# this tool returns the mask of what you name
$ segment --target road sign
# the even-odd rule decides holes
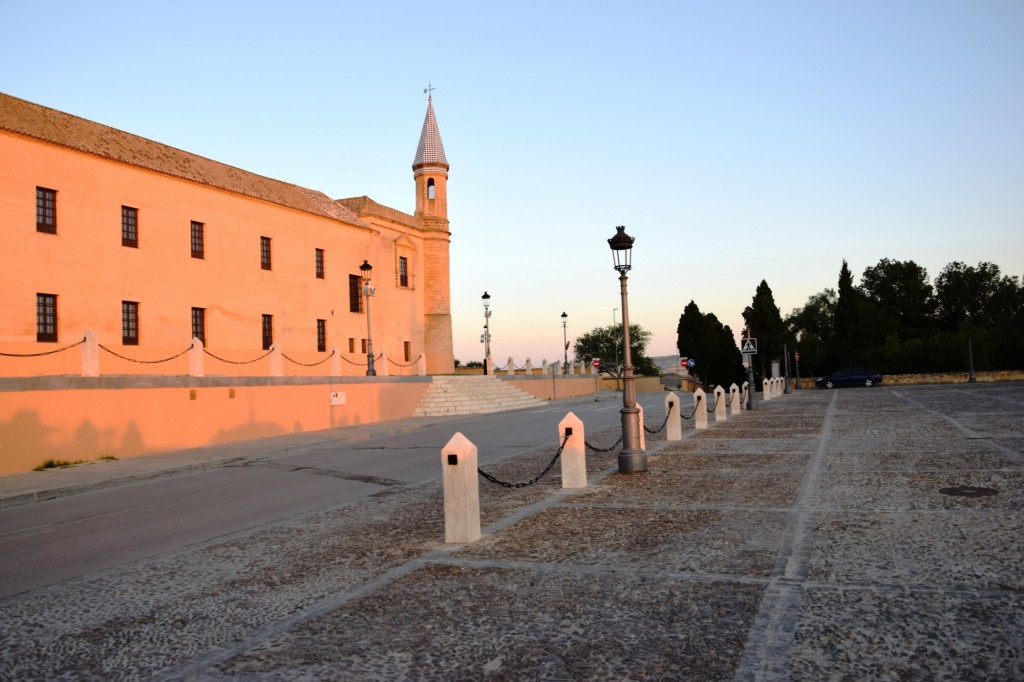
[[[799,352],[796,352],[795,355],[795,360],[799,362],[800,356]]]
[[[741,347],[741,354],[757,354],[757,342],[756,338],[747,338],[742,340]]]
[[[692,358],[691,358],[687,360],[687,367],[690,368],[694,368],[696,364],[696,360]]]
[[[600,367],[600,360],[596,358],[592,360],[592,363],[593,367],[598,368]]]
[[[680,367],[688,367],[688,358],[684,356],[680,358]]]

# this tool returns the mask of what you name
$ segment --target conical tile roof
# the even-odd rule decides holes
[[[445,170],[449,168],[432,105],[432,96],[428,100],[428,106],[415,158],[413,164],[413,171],[425,166],[442,166]]]

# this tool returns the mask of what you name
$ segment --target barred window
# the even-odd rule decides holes
[[[348,340],[348,352],[350,353],[354,353],[355,351],[355,339],[351,337]]]
[[[122,345],[138,345],[139,341],[138,306],[138,302],[128,301],[122,301]]]
[[[260,239],[260,248],[261,268],[265,270],[271,270],[271,239],[267,237],[261,236]]]
[[[405,340],[404,345],[404,362],[411,362],[411,342]]]
[[[322,319],[317,319],[316,323],[317,329],[317,348],[318,352],[326,352],[327,341],[326,338],[326,320]]]
[[[58,340],[57,331],[57,296],[53,294],[37,293],[37,342],[55,342]]]
[[[264,350],[269,350],[273,344],[273,315],[263,314],[262,317],[262,346]]]
[[[365,339],[361,339],[361,353],[365,354],[368,352],[367,339],[363,338]]]
[[[36,194],[37,224],[37,231],[47,233],[56,234],[56,191],[54,190],[41,187],[36,187]]]
[[[349,275],[350,312],[360,313],[363,312],[362,283],[362,279],[361,275]]]
[[[205,308],[192,307],[192,337],[198,339],[203,343],[204,347],[207,345],[206,335],[205,331],[206,327],[205,322]]]
[[[402,256],[399,259],[399,282],[401,287],[409,287],[408,261],[406,257]]]
[[[316,277],[322,279],[325,277],[324,260],[324,250],[317,248],[315,251],[315,269]]]
[[[191,221],[191,254],[192,258],[205,259],[204,240],[204,224],[196,221]]]
[[[138,248],[138,209],[126,206],[122,206],[122,246]]]

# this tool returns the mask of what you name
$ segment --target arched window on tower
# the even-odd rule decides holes
[[[436,197],[435,182],[433,178],[429,178],[427,184],[427,198],[431,200],[435,199]]]

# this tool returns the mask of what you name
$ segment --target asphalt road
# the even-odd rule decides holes
[[[311,442],[307,434],[290,445],[287,438],[279,439],[279,448],[213,468],[140,481],[28,505],[0,509],[0,598],[16,595],[274,523],[301,514],[343,506],[397,485],[416,484],[440,478],[440,450],[457,431],[477,445],[480,467],[558,440],[557,424],[570,410],[583,421],[588,434],[619,425],[621,401],[605,393],[603,400],[575,399],[515,412],[427,420],[388,435],[353,441],[346,438],[345,429],[323,432],[323,438]],[[659,423],[664,416],[664,393],[638,394],[648,425]]]

